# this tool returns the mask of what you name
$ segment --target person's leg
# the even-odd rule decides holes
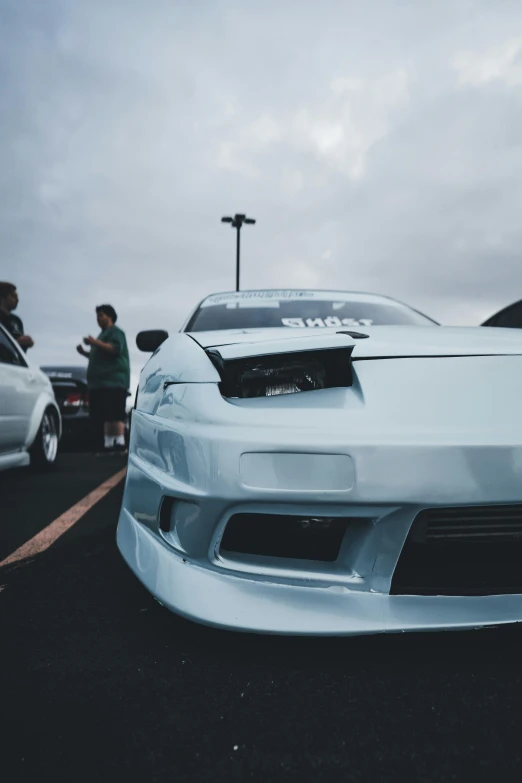
[[[113,438],[113,446],[119,449],[125,449],[125,404],[127,396],[126,390],[122,389],[110,389],[110,403],[108,406],[108,414],[110,414],[110,420],[106,423],[108,434]]]
[[[104,421],[104,445],[105,449],[113,447],[115,442],[115,438],[118,434],[115,430],[114,426],[114,422],[110,421]]]
[[[125,425],[123,421],[113,421],[109,422],[106,422],[105,425],[106,434],[111,436],[116,437],[124,436],[125,429]]]
[[[103,402],[102,398],[103,392],[98,389],[89,389],[89,418],[90,422],[89,433],[90,446],[95,453],[102,448],[104,432],[104,423]]]
[[[103,448],[105,452],[111,450],[114,444],[114,435],[111,430],[110,423],[112,419],[112,400],[111,389],[102,388],[98,390],[99,406],[100,413],[103,424]]]

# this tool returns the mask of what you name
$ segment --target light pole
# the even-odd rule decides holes
[[[245,214],[235,214],[235,217],[222,217],[221,222],[230,223],[232,228],[237,229],[236,254],[236,291],[239,291],[240,271],[240,231],[243,224],[255,224],[255,219],[247,218]]]

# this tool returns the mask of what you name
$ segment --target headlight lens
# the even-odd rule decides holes
[[[303,352],[294,354],[281,354],[224,361],[216,350],[207,352],[220,374],[222,380],[220,387],[223,396],[237,398],[268,397],[334,387],[346,387],[352,385],[351,356],[352,347]]]
[[[243,372],[238,379],[240,387],[244,392],[244,397],[272,396],[324,388],[325,384],[325,369],[319,362],[307,363],[274,368],[254,367]]]

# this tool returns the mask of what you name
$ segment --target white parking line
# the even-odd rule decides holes
[[[66,532],[100,500],[124,478],[127,468],[123,468],[92,491],[15,551],[0,563],[0,567],[5,566],[38,554],[50,547],[54,542]]]

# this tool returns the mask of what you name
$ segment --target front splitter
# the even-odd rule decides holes
[[[273,578],[259,579],[223,572],[209,564],[208,568],[182,557],[146,527],[134,520],[126,510],[122,508],[117,531],[117,544],[124,559],[138,578],[157,600],[172,611],[196,622],[225,629],[267,634],[342,636],[397,632],[469,629],[522,621],[522,595],[468,596],[423,596],[391,595],[358,591],[335,585],[331,587],[284,584],[275,582]]]

